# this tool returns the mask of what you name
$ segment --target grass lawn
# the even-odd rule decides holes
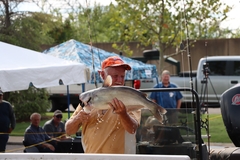
[[[232,142],[228,136],[227,132],[224,125],[221,114],[212,114],[210,115],[209,116],[209,131],[210,129],[209,133],[211,137],[210,140],[210,142],[228,143],[232,143]],[[206,135],[207,133],[206,134],[206,129],[202,129],[202,135]],[[203,119],[207,117],[206,115],[203,115],[202,118]],[[207,142],[207,139],[204,139],[205,142]]]
[[[221,114],[213,114],[209,115],[209,126],[211,138],[210,137],[210,142],[228,143],[232,143],[227,133],[224,125],[223,122]],[[17,122],[16,127],[11,134],[11,136],[23,136],[26,128],[29,126],[30,122],[30,121],[28,122],[24,122],[18,123]],[[49,112],[47,113],[48,119],[42,119],[40,124],[42,127],[44,123],[51,118],[53,114],[52,112]],[[62,120],[64,121],[68,119],[68,113],[66,112],[63,113],[63,118]],[[202,131],[202,135],[206,135],[207,133],[205,129],[203,127]],[[207,116],[208,115],[202,115],[202,119],[204,120]],[[207,142],[207,139],[204,139],[204,142]],[[71,115],[73,113],[70,113],[70,117]]]

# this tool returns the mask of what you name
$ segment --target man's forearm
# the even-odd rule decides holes
[[[125,130],[131,134],[134,134],[136,131],[138,126],[138,122],[127,113],[123,115],[119,115],[121,119],[121,122]]]
[[[82,107],[79,105],[81,104],[79,104],[75,111],[68,121],[66,122],[65,127],[66,134],[69,135],[75,134],[81,126],[82,124],[82,123],[77,116],[80,111],[81,111]]]
[[[66,122],[65,126],[66,134],[69,135],[75,134],[81,126],[82,124],[76,116],[73,117]]]
[[[177,103],[177,109],[180,109],[181,107],[181,100],[178,100]]]

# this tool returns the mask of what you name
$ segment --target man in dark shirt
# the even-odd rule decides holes
[[[16,122],[14,112],[12,107],[10,103],[6,101],[3,100],[3,93],[1,89],[0,90],[0,134],[0,152],[5,152],[7,141],[8,143],[9,135],[15,127]]]
[[[65,132],[65,127],[63,122],[62,121],[62,116],[63,118],[62,111],[58,110],[57,109],[54,113],[53,118],[50,120],[46,122],[45,123],[43,127],[43,128],[51,138],[56,138],[60,140],[62,139],[66,139]]]
[[[38,148],[39,152],[54,152],[55,150],[54,143],[51,139],[42,128],[42,127],[39,126],[41,118],[41,115],[38,113],[33,113],[30,117],[31,122],[30,126],[26,129],[24,136],[24,141],[27,146],[34,145]]]

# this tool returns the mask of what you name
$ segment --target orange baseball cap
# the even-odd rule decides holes
[[[112,56],[110,57],[109,57],[103,61],[102,66],[102,70],[103,70],[108,67],[123,66],[125,66],[126,71],[127,70],[131,70],[131,69],[130,65],[129,65],[125,63],[124,62],[120,57],[116,56]]]

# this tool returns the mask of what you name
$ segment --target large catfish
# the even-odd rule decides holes
[[[166,112],[166,110],[146,97],[146,94],[143,93],[133,88],[125,86],[111,86],[112,82],[111,76],[108,76],[104,82],[102,87],[96,89],[90,90],[81,94],[80,93],[79,99],[83,102],[85,106],[88,105],[97,109],[102,110],[108,109],[111,107],[107,104],[112,101],[115,97],[123,102],[129,112],[130,111],[137,110],[142,108],[146,108],[150,110],[150,111],[154,116],[156,118],[162,123],[162,117]]]

